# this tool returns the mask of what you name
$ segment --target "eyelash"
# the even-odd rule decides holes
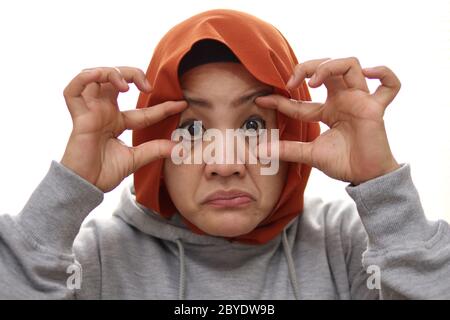
[[[266,121],[261,117],[257,115],[253,115],[251,116],[245,120],[241,127],[241,128],[247,123],[250,121],[259,121],[261,126],[262,127],[257,130],[266,129]],[[199,121],[196,119],[189,119],[185,121],[177,128],[185,129],[189,131],[189,127],[194,124],[195,121]],[[202,127],[203,132],[206,130],[204,129],[206,128]],[[246,129],[249,130],[253,130],[251,129]]]

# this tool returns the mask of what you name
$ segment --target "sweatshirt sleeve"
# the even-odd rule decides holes
[[[82,270],[72,250],[73,243],[83,221],[88,214],[103,201],[104,193],[96,187],[56,161],[52,162],[46,175],[34,191],[22,210],[18,215],[12,215],[4,214],[0,215],[0,299],[72,299],[76,297],[76,290],[80,288],[81,274]]]
[[[418,193],[412,181],[409,164],[403,164],[399,169],[386,175],[379,177],[356,186],[348,185],[345,190],[355,202],[363,225],[367,234],[367,247],[362,256],[362,267],[367,273],[364,285],[360,284],[359,288],[366,287],[360,291],[361,295],[367,296],[367,290],[379,290],[379,299],[450,299],[450,281],[448,277],[450,273],[450,227],[445,221],[430,221],[425,217]]]

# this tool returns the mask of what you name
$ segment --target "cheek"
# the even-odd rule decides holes
[[[279,162],[279,169],[276,175],[261,175],[261,165],[256,165],[248,166],[248,172],[251,178],[258,189],[260,194],[260,207],[269,214],[278,201],[286,181],[288,164],[285,162]]]
[[[194,195],[202,175],[202,165],[174,165],[170,159],[166,159],[164,163],[164,178],[166,186],[172,201],[179,211],[182,212],[186,209],[194,205]]]

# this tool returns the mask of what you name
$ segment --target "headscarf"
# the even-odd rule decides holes
[[[178,77],[178,68],[181,60],[194,44],[201,40],[210,39],[223,43],[235,54],[246,69],[259,81],[273,87],[276,93],[297,100],[312,101],[305,81],[296,89],[288,91],[285,87],[298,61],[290,45],[277,28],[259,18],[243,12],[232,10],[217,9],[198,14],[180,23],[167,32],[156,47],[146,73],[147,78],[154,88],[150,93],[140,93],[137,103],[137,108],[151,107],[169,100],[182,100],[183,96]],[[246,234],[231,238],[228,240],[251,244],[264,244],[280,234],[285,226],[302,212],[304,200],[303,195],[312,167],[302,164],[289,162],[286,182],[277,203],[271,213],[253,230]],[[159,159],[142,167],[134,173],[134,185],[137,202],[169,219],[177,211],[165,186],[163,174],[164,159]],[[278,128],[280,132],[280,140],[312,141],[321,133],[318,122],[304,122],[290,118],[277,111]],[[149,127],[133,131],[132,139],[134,147],[152,139],[170,139],[173,131],[179,126],[179,113]],[[206,234],[184,217],[183,220],[192,231],[199,234]]]

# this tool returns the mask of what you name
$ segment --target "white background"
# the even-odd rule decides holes
[[[275,25],[290,42],[300,61],[325,57],[336,58],[356,55],[364,67],[387,65],[397,74],[402,83],[402,90],[386,112],[385,121],[392,149],[398,161],[410,163],[414,181],[420,193],[425,212],[430,219],[444,218],[450,222],[450,2],[446,0],[410,1],[379,0],[375,1],[278,0],[274,1],[191,1],[80,1],[28,1],[18,0],[0,2],[0,136],[1,146],[0,169],[0,213],[18,213],[48,170],[51,160],[61,160],[71,129],[71,120],[61,93],[67,84],[83,67],[129,65],[146,70],[154,48],[159,40],[171,27],[192,15],[208,9],[228,8],[246,11]],[[306,193],[330,199],[348,197],[344,189],[346,183],[334,181],[314,169]],[[110,214],[118,202],[119,194],[125,183],[131,182],[130,178],[105,196],[105,201],[93,212]],[[123,109],[134,109],[138,93],[134,87],[118,99]],[[325,93],[323,89],[311,90],[313,100],[323,100]],[[131,134],[127,133],[120,137],[131,145]],[[374,90],[378,84],[372,81],[368,84]]]

